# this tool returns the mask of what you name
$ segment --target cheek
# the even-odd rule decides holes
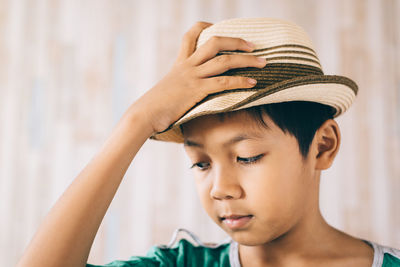
[[[196,177],[195,180],[197,193],[199,197],[201,203],[206,212],[212,217],[214,217],[210,215],[214,214],[213,213],[212,200],[210,196],[210,193],[211,185],[205,181],[200,178]]]
[[[294,158],[271,157],[267,163],[254,174],[253,179],[247,180],[246,185],[246,194],[254,207],[257,207],[255,211],[264,211],[264,214],[271,219],[276,218],[281,218],[285,220],[297,214],[300,210],[304,194],[304,175],[302,165]]]

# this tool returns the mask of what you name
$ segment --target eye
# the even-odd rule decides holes
[[[206,162],[197,162],[199,163],[195,163],[189,168],[191,169],[195,167],[198,167],[201,171],[202,169],[202,171],[207,169],[208,168],[210,164]]]
[[[264,154],[261,154],[253,157],[245,158],[237,157],[237,161],[243,162],[245,164],[251,164],[256,162],[264,156]]]

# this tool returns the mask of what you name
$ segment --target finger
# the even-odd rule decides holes
[[[207,92],[206,91],[207,94],[214,93],[226,90],[241,88],[251,88],[255,86],[257,82],[256,80],[251,78],[240,76],[218,76],[216,77],[208,78],[202,81],[206,82],[205,83],[204,88],[206,88]]]
[[[211,23],[200,21],[199,21],[193,25],[190,29],[190,30],[185,33],[182,39],[182,41],[180,49],[178,54],[177,61],[180,61],[189,57],[193,52],[195,50],[196,44],[198,37],[203,30],[208,27],[212,25]]]
[[[223,73],[229,70],[229,69],[250,67],[263,68],[266,64],[265,58],[260,58],[255,56],[249,55],[240,55],[234,54],[236,55],[222,55],[215,57],[199,66],[198,66],[196,71],[198,75],[202,78],[206,77],[213,76]]]
[[[212,58],[216,56],[218,52],[223,51],[231,51],[240,50],[250,52],[254,49],[254,45],[250,42],[244,41],[246,40],[240,38],[232,37],[213,36],[209,39],[202,45],[191,55],[189,59],[193,65],[199,65]]]

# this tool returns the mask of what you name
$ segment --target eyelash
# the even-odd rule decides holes
[[[247,165],[249,164],[253,164],[255,163],[265,155],[263,154],[259,154],[261,155],[253,156],[255,157],[245,158],[237,157],[238,162],[240,160],[245,161],[242,163]],[[189,168],[191,169],[195,167],[198,167],[200,171],[204,171],[205,170],[203,166],[203,169],[198,165],[206,162],[199,162],[194,164]]]

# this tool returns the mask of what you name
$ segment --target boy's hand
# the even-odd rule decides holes
[[[209,94],[229,89],[242,88],[252,88],[255,84],[248,77],[228,76],[223,76],[213,77],[230,69],[246,67],[256,67],[261,68],[266,65],[265,59],[260,59],[255,56],[249,55],[220,55],[215,57],[219,51],[227,51],[240,50],[250,52],[255,48],[243,39],[228,37],[212,37],[204,44],[195,50],[198,37],[202,30],[213,24],[203,22],[198,22],[184,35],[179,54],[169,73],[134,103],[143,111],[151,125],[153,132],[160,132],[164,130],[171,124],[178,120],[185,112]]]

